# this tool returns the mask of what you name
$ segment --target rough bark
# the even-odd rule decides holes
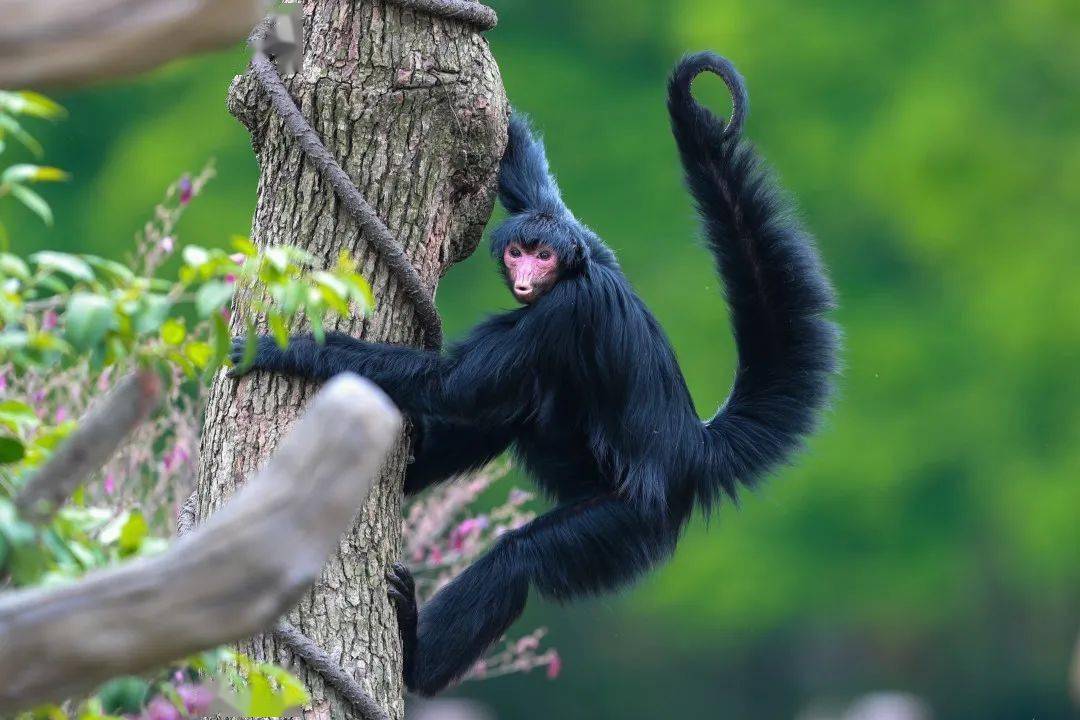
[[[291,93],[316,131],[401,243],[431,291],[450,265],[473,252],[492,209],[497,168],[505,140],[507,106],[500,75],[485,40],[470,26],[377,2],[353,0],[307,0],[304,5],[306,46],[302,74],[285,79]],[[288,619],[334,655],[397,720],[403,713],[399,644],[394,614],[386,598],[385,570],[399,552],[401,486],[409,449],[404,435],[349,532],[344,535],[316,587],[302,599]],[[338,320],[338,328],[373,341],[419,344],[423,332],[396,284],[330,190],[289,139],[249,73],[235,80],[229,96],[229,110],[249,128],[261,170],[252,238],[261,246],[297,243],[330,264],[343,247],[359,258],[379,305],[369,318]],[[198,516],[205,519],[273,448],[314,390],[309,383],[257,373],[238,381],[219,375],[211,391],[203,437],[198,492]],[[352,718],[349,707],[300,663],[293,666],[311,689],[315,704],[306,710],[307,717]],[[289,653],[267,635],[241,645],[241,650],[257,658],[290,663]]]

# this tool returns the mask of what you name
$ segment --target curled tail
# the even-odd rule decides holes
[[[726,292],[738,354],[738,367],[732,392],[715,417],[705,424],[706,440],[702,479],[696,490],[699,502],[708,510],[723,492],[734,497],[738,485],[752,485],[798,450],[805,436],[814,428],[831,395],[832,377],[838,366],[839,330],[823,316],[834,306],[834,294],[816,250],[814,240],[791,213],[785,199],[751,146],[739,138],[749,103],[742,78],[729,60],[708,51],[684,58],[674,70],[669,86],[669,113],[688,184],[702,218],[707,244],[713,252]],[[695,101],[691,91],[692,80],[704,70],[719,74],[733,95],[732,119],[726,122]]]

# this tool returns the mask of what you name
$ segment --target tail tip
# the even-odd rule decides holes
[[[712,51],[707,50],[684,56],[676,66],[671,76],[669,87],[669,106],[673,115],[685,109],[697,108],[706,113],[712,112],[702,106],[694,99],[691,86],[695,78],[703,72],[711,72],[719,76],[728,88],[732,98],[732,113],[730,118],[724,125],[724,137],[739,136],[748,113],[749,99],[744,80],[734,64],[728,59]]]

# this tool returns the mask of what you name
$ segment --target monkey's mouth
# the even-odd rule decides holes
[[[536,289],[534,289],[527,292],[519,292],[515,290],[512,290],[512,294],[517,301],[523,304],[532,304],[540,296],[541,292]]]

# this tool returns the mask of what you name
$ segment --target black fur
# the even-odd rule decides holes
[[[750,146],[739,138],[747,103],[743,82],[729,62],[709,52],[684,59],[676,68],[668,90],[673,132],[727,294],[739,360],[732,392],[715,417],[703,423],[697,415],[674,354],[660,326],[629,285],[610,250],[569,212],[548,169],[544,149],[522,117],[514,116],[500,178],[500,198],[512,216],[493,233],[492,251],[499,261],[508,241],[551,244],[560,258],[560,280],[535,303],[487,320],[444,354],[363,342],[334,333],[322,347],[309,337],[296,338],[285,352],[263,337],[254,367],[323,379],[347,370],[372,378],[417,423],[419,431],[406,484],[409,493],[481,466],[510,447],[557,508],[502,538],[490,552],[442,590],[417,614],[408,574],[399,568],[390,575],[392,593],[400,611],[408,687],[425,695],[438,692],[466,672],[522,612],[530,587],[558,601],[609,591],[632,582],[670,556],[695,504],[709,510],[724,494],[733,498],[739,485],[752,485],[792,455],[827,403],[838,350],[838,330],[823,317],[834,299],[810,236],[792,216]],[[691,80],[705,69],[719,74],[733,91],[733,120],[727,124],[692,99]]]

